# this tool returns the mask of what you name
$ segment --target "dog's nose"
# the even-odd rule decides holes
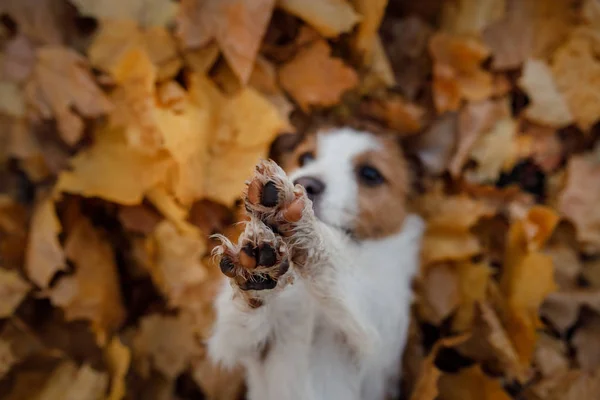
[[[310,200],[314,200],[318,196],[324,192],[326,186],[322,181],[316,178],[312,177],[300,177],[294,181],[294,184],[299,184],[304,187]]]

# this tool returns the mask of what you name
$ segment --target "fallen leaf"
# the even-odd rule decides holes
[[[402,135],[407,135],[414,134],[420,131],[424,124],[424,118],[425,110],[415,104],[408,102],[400,96],[391,96],[379,101],[372,101],[365,104],[363,111],[369,116],[383,121],[393,130]]]
[[[202,48],[186,50],[183,55],[185,65],[191,69],[197,75],[207,74],[218,58],[220,51],[216,42],[212,42]]]
[[[503,390],[499,381],[488,376],[482,371],[480,366],[476,365],[471,367],[465,368],[456,374],[443,374],[439,380],[439,400],[509,400],[512,398]]]
[[[222,123],[214,139],[210,152],[210,169],[206,171],[206,197],[221,203],[230,205],[239,197],[245,181],[250,177],[257,162],[262,158],[266,158],[271,141],[287,126],[287,122],[282,119],[277,109],[258,93],[249,87],[229,99],[224,105],[220,116]]]
[[[574,290],[567,290],[551,293],[545,300],[540,310],[540,314],[547,318],[557,330],[563,334],[576,323],[582,306],[586,306],[600,313],[600,292],[593,290],[576,289]]]
[[[211,19],[206,6],[208,2],[204,0],[181,0],[179,10],[177,16],[176,35],[185,47],[190,48],[197,48],[205,46],[214,38],[215,33]]]
[[[428,322],[438,326],[449,316],[453,313],[460,303],[460,298],[459,287],[460,281],[454,269],[449,265],[442,264],[429,267],[427,270],[423,279],[423,289],[419,300],[420,310],[420,316]]]
[[[203,350],[195,326],[188,314],[180,314],[176,316],[165,316],[154,314],[141,319],[138,329],[134,337],[133,348],[136,355],[144,357],[148,361],[166,377],[173,379],[190,366],[193,359],[203,355]],[[148,366],[142,368],[147,370]]]
[[[350,4],[345,0],[278,0],[278,6],[287,12],[302,19],[314,28],[323,36],[327,38],[331,38],[350,31],[360,20],[359,16],[354,10]]]
[[[371,65],[373,61],[374,50],[377,45],[379,28],[384,15],[388,0],[379,0],[375,1],[363,0],[352,0],[356,10],[362,17],[359,23],[356,31],[356,35],[354,39],[354,45],[359,54],[362,56],[363,60],[367,65]]]
[[[57,399],[72,400],[96,400],[103,397],[108,386],[108,378],[106,374],[95,370],[86,364],[78,368],[72,361],[65,361],[55,368],[55,369],[40,389],[38,389],[36,399],[43,400],[53,400]]]
[[[571,35],[568,41],[556,51],[553,58],[552,69],[555,81],[566,101],[577,125],[584,130],[588,130],[600,117],[600,100],[597,93],[593,88],[597,86],[600,81],[600,64],[597,60],[594,49],[595,45],[585,32],[575,30]]]
[[[134,205],[140,203],[146,191],[153,187],[159,182],[163,181],[172,162],[168,154],[164,150],[155,155],[148,155],[128,146],[121,131],[104,128],[99,129],[96,134],[96,140],[93,146],[79,153],[71,159],[71,170],[62,172],[59,176],[56,190],[66,192],[79,194],[86,197],[99,197],[107,200],[126,205]]]
[[[169,0],[131,0],[127,1],[113,0],[98,2],[91,0],[70,0],[78,9],[81,14],[93,17],[102,20],[114,19],[119,20],[133,20],[137,22],[142,26],[165,26],[174,20],[177,10],[177,5]]]
[[[506,0],[487,0],[483,1],[459,0],[456,2],[449,2],[444,4],[442,15],[442,29],[454,34],[463,35],[478,35],[489,25],[499,20],[504,17],[506,6]]]
[[[461,336],[448,337],[437,341],[427,357],[422,363],[420,377],[410,398],[410,400],[435,400],[439,394],[438,385],[438,381],[442,373],[435,365],[435,360],[439,352],[443,348],[450,348],[459,345],[463,342],[468,339],[468,335],[459,335]]]
[[[7,81],[0,81],[0,112],[16,118],[23,117],[25,114],[25,100],[21,89],[16,83]]]
[[[100,343],[105,343],[107,337],[119,327],[125,317],[125,311],[122,300],[114,252],[108,241],[83,217],[79,217],[66,240],[65,249],[66,256],[75,266],[75,274],[61,278],[49,292],[49,297],[52,303],[64,310],[66,321],[84,319],[90,321]]]
[[[564,216],[572,221],[576,228],[577,238],[582,248],[591,251],[597,251],[600,247],[600,232],[597,228],[600,221],[600,215],[596,206],[600,197],[600,182],[597,178],[600,173],[600,166],[591,155],[575,155],[569,161],[567,167],[567,182],[565,188],[560,194],[558,200],[558,209]]]
[[[27,249],[25,267],[26,274],[35,284],[42,288],[47,288],[51,280],[55,273],[66,268],[66,260],[62,249],[58,240],[58,235],[61,231],[60,221],[56,215],[52,198],[48,197],[39,201],[34,209],[31,221],[31,227]]]
[[[141,205],[125,206],[119,207],[119,219],[124,228],[130,231],[147,235],[153,232],[158,223],[162,220],[162,216],[151,207],[143,204]]]
[[[294,99],[302,109],[306,110],[311,106],[330,106],[339,102],[343,93],[355,87],[358,83],[358,77],[355,71],[346,65],[342,61],[331,56],[331,50],[326,41],[319,40],[299,51],[293,59],[281,67],[279,71],[279,78],[282,86]]]
[[[554,376],[544,380],[531,389],[535,394],[537,399],[558,400],[592,400],[596,394],[600,389],[600,374],[597,370],[593,372],[586,372],[575,369],[567,371],[559,376]]]
[[[3,50],[0,56],[0,77],[4,80],[20,83],[24,82],[29,76],[33,70],[36,60],[35,50],[33,45],[26,35],[18,33],[15,37],[5,43]]]
[[[461,99],[472,101],[481,101],[491,97],[493,90],[493,79],[491,74],[481,68],[481,64],[489,55],[489,50],[477,40],[469,37],[462,37],[441,33],[437,33],[432,36],[429,42],[429,50],[434,61],[433,91],[434,101],[438,114],[447,111],[455,111],[459,108]]]
[[[201,359],[193,361],[192,368],[192,376],[194,380],[202,389],[208,398],[219,400],[232,400],[237,399],[245,392],[245,374],[243,368],[239,366],[233,369],[227,369],[212,362],[208,356]]]
[[[573,117],[564,98],[557,88],[551,69],[545,62],[540,60],[530,59],[525,63],[519,84],[529,96],[531,103],[525,110],[525,116],[531,121],[541,124],[559,128],[573,123]]]
[[[150,266],[150,274],[155,284],[171,305],[176,306],[182,306],[188,303],[195,292],[199,290],[198,286],[204,283],[207,277],[206,267],[201,263],[201,258],[206,248],[204,240],[196,237],[186,236],[180,233],[173,224],[165,220],[158,224],[150,240],[155,251]]]
[[[0,318],[5,318],[10,317],[30,290],[30,285],[24,280],[20,276],[16,271],[0,268]]]
[[[111,381],[110,390],[106,400],[120,400],[124,398],[126,393],[126,384],[125,380],[130,366],[131,358],[131,351],[127,346],[123,345],[118,337],[114,337],[110,342],[106,349],[106,359],[111,375]]]
[[[540,371],[543,377],[547,378],[557,376],[563,374],[569,370],[569,362],[567,358],[567,348],[564,342],[547,335],[541,334],[538,339],[538,340],[534,357],[534,363]]]
[[[465,332],[472,325],[475,311],[476,304],[483,302],[486,298],[488,282],[491,276],[492,270],[484,263],[479,263],[463,262],[455,266],[456,273],[458,280],[459,302],[457,309],[452,321],[452,328],[457,332]]]
[[[47,44],[58,45],[62,44],[65,38],[64,23],[66,18],[67,8],[68,4],[61,1],[53,0],[4,0],[0,6],[0,14],[6,14],[10,16],[19,27],[19,32],[24,34],[31,39],[40,44]]]
[[[62,139],[69,145],[73,145],[79,141],[83,132],[83,122],[79,116],[73,112],[72,108],[76,109],[84,117],[99,117],[112,110],[112,104],[97,86],[88,67],[87,60],[72,50],[65,48],[48,46],[38,49],[36,53],[37,59],[33,74],[26,91],[28,101],[33,104],[43,118],[50,118],[54,116],[57,120]]]

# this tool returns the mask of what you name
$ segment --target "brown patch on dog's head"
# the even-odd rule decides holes
[[[297,133],[289,133],[280,136],[272,143],[269,157],[272,159],[284,169],[288,173],[302,166],[308,157],[316,158],[317,144],[315,133],[307,133],[303,134]]]
[[[389,136],[378,136],[377,138],[382,144],[381,149],[368,151],[357,156],[353,159],[358,187],[358,204],[359,212],[353,234],[360,239],[379,239],[396,233],[400,231],[407,213],[406,208],[406,200],[409,189],[409,175],[405,158],[398,142]]]

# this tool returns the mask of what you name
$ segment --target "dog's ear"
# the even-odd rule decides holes
[[[272,143],[269,152],[269,158],[273,160],[280,165],[284,166],[286,163],[286,156],[291,154],[296,148],[303,140],[305,135],[301,133],[281,133]]]

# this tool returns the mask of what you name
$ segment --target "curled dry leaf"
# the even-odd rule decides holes
[[[346,0],[278,0],[278,6],[287,12],[304,20],[326,38],[335,37],[343,33],[349,32],[360,20],[360,17]]]
[[[26,281],[22,279],[17,271],[9,270],[0,267],[0,318],[5,318],[10,317],[30,290],[30,286]]]
[[[56,190],[77,194],[87,197],[99,197],[107,200],[126,205],[140,204],[146,191],[165,179],[168,169],[172,162],[168,154],[164,151],[154,155],[148,155],[130,147],[125,140],[123,132],[118,130],[110,130],[105,127],[99,129],[96,133],[96,139],[93,146],[79,153],[71,159],[71,170],[62,172],[59,176]]]
[[[65,269],[66,265],[65,256],[58,240],[58,235],[61,230],[61,226],[55,211],[53,199],[48,197],[39,201],[35,207],[33,212],[26,255],[25,269],[26,273],[30,280],[43,289],[49,286],[50,281],[56,272]]]
[[[597,228],[600,221],[600,211],[597,205],[600,198],[600,163],[597,162],[592,155],[578,155],[573,157],[568,161],[567,172],[567,180],[565,188],[560,194],[558,200],[558,208],[563,215],[572,221],[576,228],[577,238],[583,249],[590,251],[598,251],[600,248],[600,232]]]
[[[37,60],[32,77],[26,89],[27,99],[37,110],[43,118],[56,118],[58,123],[61,136],[67,144],[72,145],[79,141],[83,132],[83,122],[79,116],[72,111],[73,107],[84,117],[97,117],[105,114],[112,110],[112,104],[97,86],[88,67],[87,60],[72,50],[65,47],[41,47],[36,51]]]
[[[107,0],[100,2],[92,0],[72,0],[72,2],[78,9],[81,14],[93,17],[102,20],[114,19],[117,20],[134,20],[142,26],[164,26],[173,21],[177,11],[178,5],[169,0],[130,0],[126,1],[116,0]]]
[[[294,99],[302,109],[306,110],[311,106],[330,106],[339,102],[342,94],[358,85],[358,77],[355,71],[338,59],[331,56],[331,49],[325,40],[318,40],[300,50],[292,60],[282,66],[279,71],[279,78],[282,86]]]
[[[518,83],[529,96],[531,104],[525,109],[525,116],[531,121],[541,124],[559,128],[573,123],[573,117],[563,96],[559,91],[554,80],[551,69],[545,62],[540,60],[530,59],[525,64],[523,68],[523,73]]]
[[[510,400],[511,398],[503,389],[501,383],[497,380],[485,374],[479,365],[465,368],[454,374],[443,374],[439,380],[439,400],[479,400],[483,399],[490,400]]]
[[[202,356],[203,350],[198,332],[193,320],[189,314],[181,313],[176,316],[164,316],[155,314],[143,318],[140,322],[139,328],[135,334],[133,341],[134,354],[142,358],[137,361],[141,363],[140,368],[147,371],[149,367],[148,362],[166,377],[173,379],[186,370],[195,358]]]
[[[435,105],[438,113],[458,110],[462,99],[473,101],[481,101],[490,97],[493,92],[493,79],[491,74],[481,68],[481,64],[489,55],[489,50],[480,42],[473,38],[457,36],[441,33],[435,33],[429,41],[429,50],[434,62],[433,93]]]
[[[573,335],[572,342],[578,356],[576,356],[579,366],[582,370],[592,372],[600,368],[600,315],[590,313],[586,321],[584,320],[583,325],[579,327]]]
[[[65,245],[65,253],[75,266],[75,274],[61,278],[49,292],[50,301],[64,310],[66,321],[84,319],[90,321],[99,343],[104,344],[108,336],[118,328],[125,317],[125,312],[121,295],[114,252],[110,244],[91,224],[85,217],[79,217],[68,236]]]

